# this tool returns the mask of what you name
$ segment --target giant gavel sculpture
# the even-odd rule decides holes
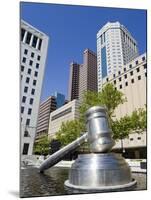
[[[136,184],[136,180],[132,180],[131,173],[130,169],[124,158],[119,154],[112,153],[110,151],[114,145],[114,141],[111,136],[112,136],[112,130],[110,129],[106,110],[104,107],[94,106],[89,109],[86,113],[86,123],[88,132],[84,134],[79,138],[52,155],[40,166],[40,173],[47,169],[51,167],[63,159],[64,156],[70,152],[76,149],[76,148],[87,140],[90,144],[90,152],[92,153],[78,155],[78,157],[72,165],[69,174],[69,180],[65,181],[65,186],[67,187],[81,190],[98,191],[114,190],[131,187]]]

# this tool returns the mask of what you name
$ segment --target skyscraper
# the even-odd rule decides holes
[[[68,93],[68,100],[71,101],[75,99],[78,99],[79,97],[79,81],[80,65],[78,63],[74,62],[73,61],[70,65],[70,73],[69,78]]]
[[[50,114],[51,112],[59,108],[64,105],[65,105],[66,101],[65,103],[65,95],[61,94],[62,93],[55,92],[55,94],[54,95],[49,97],[44,101],[40,104],[40,107],[38,117],[37,132],[36,130],[37,134],[36,137],[37,137],[41,136],[40,137],[44,135],[47,135],[48,134],[48,130]]]
[[[118,22],[109,22],[106,24],[98,31],[97,36],[97,57],[98,77],[98,91],[100,91],[102,87],[102,78],[109,75],[109,74],[113,74],[122,69],[122,67],[138,56],[138,49],[136,40],[134,39],[130,33],[123,25]]]
[[[21,23],[21,97],[20,101],[21,105],[21,153],[25,155],[26,154],[31,155],[33,150],[33,147],[36,131],[38,115],[40,100],[42,85],[45,67],[46,55],[47,57],[48,39],[49,39],[47,35],[35,28],[29,24],[22,20]]]
[[[96,53],[86,48],[83,54],[83,63],[84,64],[80,65],[80,71],[79,88],[79,98],[80,102],[82,101],[84,92],[87,91],[97,91],[97,58]]]

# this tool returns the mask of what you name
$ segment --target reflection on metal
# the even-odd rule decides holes
[[[80,137],[68,145],[64,147],[50,156],[49,158],[44,161],[40,167],[40,172],[42,172],[47,169],[53,166],[57,163],[62,160],[64,156],[68,154],[70,152],[74,150],[83,143],[87,140],[87,133],[84,134]]]
[[[112,191],[121,189],[130,188],[137,183],[135,180],[132,180],[131,173],[130,169],[124,158],[118,154],[112,153],[108,153],[112,148],[114,146],[114,142],[111,136],[112,132],[109,126],[107,115],[106,111],[104,107],[95,106],[91,108],[86,112],[87,127],[88,131],[88,140],[90,144],[91,154],[87,154],[79,155],[75,162],[72,165],[71,169],[69,173],[69,180],[65,181],[65,186],[71,188],[80,190],[99,191]]]
[[[110,128],[109,127],[108,119],[107,118],[107,114],[105,108],[97,106],[95,106],[91,108],[86,112],[87,125],[88,133],[88,139],[90,144],[90,148],[91,152],[95,152],[104,153],[110,151],[111,149],[114,145],[115,144],[112,138],[111,137],[112,132]]]
[[[132,180],[131,173],[130,169],[124,158],[118,154],[110,153],[110,151],[114,145],[114,142],[111,136],[112,135],[112,131],[109,126],[106,109],[103,107],[95,106],[91,108],[86,112],[86,122],[88,133],[86,133],[82,136],[73,142],[62,149],[55,153],[46,160],[40,167],[41,172],[51,167],[57,163],[68,153],[76,148],[80,145],[87,139],[90,144],[90,149],[91,153],[87,154],[79,155],[78,157],[72,165],[69,175],[69,180],[65,181],[65,186],[81,190],[85,190],[104,191],[108,190],[108,191],[120,189],[127,188],[131,187],[136,184],[136,180]]]

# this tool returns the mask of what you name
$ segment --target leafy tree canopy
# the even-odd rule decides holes
[[[50,142],[47,135],[42,136],[41,139],[40,137],[36,143],[35,141],[34,148],[34,153],[40,155],[48,155],[49,153],[49,146]]]

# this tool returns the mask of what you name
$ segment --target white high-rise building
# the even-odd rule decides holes
[[[21,154],[26,155],[31,155],[33,151],[33,146],[35,138],[39,108],[41,92],[45,68],[45,63],[47,55],[48,41],[49,39],[47,35],[40,31],[35,28],[29,24],[22,20],[21,21],[21,55],[20,59],[21,65],[21,89],[20,87],[21,93],[21,97],[20,101],[21,107]]]
[[[102,79],[107,76],[111,74],[113,74],[121,70],[123,67],[125,65],[134,59],[138,56],[138,49],[136,40],[132,37],[129,31],[122,25],[118,22],[114,22],[114,23],[109,22],[106,24],[98,31],[97,36],[97,58],[98,78],[98,91],[100,91],[102,87]]]

